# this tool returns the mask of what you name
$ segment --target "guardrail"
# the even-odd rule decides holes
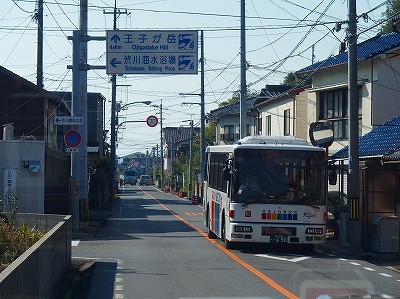
[[[16,223],[25,223],[32,227],[47,231],[45,235],[37,242],[0,273],[0,298],[22,298],[27,299],[48,298],[52,298],[56,286],[71,264],[71,251],[72,225],[71,216],[27,214],[17,214],[16,219]]]

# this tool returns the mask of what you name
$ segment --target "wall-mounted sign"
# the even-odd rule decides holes
[[[56,116],[54,119],[54,124],[57,125],[82,125],[83,123],[83,117],[69,116]]]

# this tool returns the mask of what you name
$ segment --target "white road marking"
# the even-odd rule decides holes
[[[368,267],[364,267],[365,270],[372,271],[376,271],[376,270]]]
[[[287,261],[287,259],[285,258],[274,256],[272,256],[264,254],[258,254],[255,256],[261,257],[273,259]]]
[[[295,258],[291,259],[288,259],[289,262],[297,262],[305,260],[310,258],[311,257],[304,256],[302,257]]]
[[[310,258],[312,257],[302,256],[291,259],[289,258],[280,257],[271,255],[263,254],[258,254],[255,256],[262,257],[272,259],[285,261],[292,262],[297,262],[305,260]]]
[[[118,299],[123,299],[124,298],[124,294],[115,294],[115,297],[113,298]]]
[[[115,291],[123,291],[123,285],[116,285],[115,287]]]
[[[386,277],[394,277],[392,275],[384,273],[379,273],[379,275]]]
[[[80,241],[81,240],[72,240],[71,242],[71,246],[74,247],[78,246],[78,245]]]
[[[360,266],[360,264],[356,262],[349,262],[351,265]]]

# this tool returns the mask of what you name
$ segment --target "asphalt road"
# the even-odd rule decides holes
[[[315,298],[322,294],[337,295],[357,295],[364,296],[368,294],[394,296],[400,295],[400,274],[361,260],[353,260],[325,253],[319,250],[310,255],[298,248],[282,248],[271,246],[240,246],[233,250],[226,250],[219,240],[211,240],[207,238],[201,215],[201,208],[171,194],[164,193],[151,186],[125,186],[121,199],[113,204],[107,224],[94,234],[81,239],[75,239],[72,252],[73,258],[94,260],[95,264],[87,298],[105,299],[134,298]]]

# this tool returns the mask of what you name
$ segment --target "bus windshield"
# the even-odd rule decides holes
[[[238,148],[235,152],[234,157],[234,167],[231,194],[232,201],[241,202],[267,202],[271,203],[276,202],[290,204],[301,204],[318,205],[326,203],[325,188],[326,188],[325,171],[324,163],[325,155],[324,151],[312,151],[260,149],[242,149]]]

